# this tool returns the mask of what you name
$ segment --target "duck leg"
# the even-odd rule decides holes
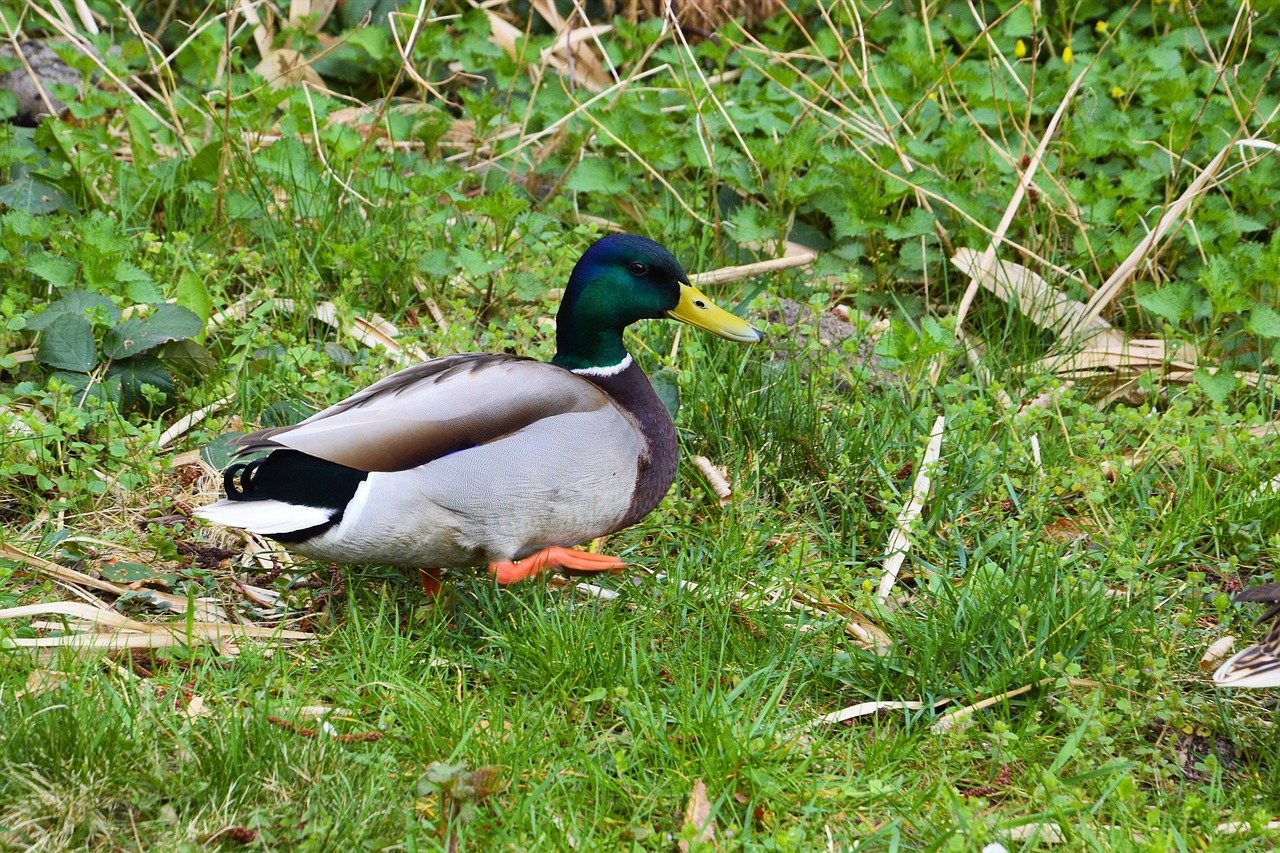
[[[423,591],[428,598],[433,599],[439,596],[442,592],[441,573],[441,569],[437,568],[419,568],[419,577]]]
[[[524,580],[550,568],[557,568],[591,572],[607,571],[625,568],[627,564],[619,558],[556,546],[550,546],[518,561],[493,562],[487,566],[499,584],[511,584]]]

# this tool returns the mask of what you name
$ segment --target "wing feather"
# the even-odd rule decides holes
[[[552,364],[513,356],[485,354],[459,354],[436,359],[400,371],[295,425],[259,431],[237,439],[241,454],[285,447],[363,471],[392,471],[409,469],[459,450],[484,444],[523,428],[539,420],[564,413],[595,411],[612,404],[607,395],[591,382]]]

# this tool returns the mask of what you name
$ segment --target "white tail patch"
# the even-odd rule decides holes
[[[239,528],[261,535],[269,535],[293,532],[328,523],[334,510],[293,504],[276,500],[235,501],[223,499],[194,511],[196,516],[224,526]]]

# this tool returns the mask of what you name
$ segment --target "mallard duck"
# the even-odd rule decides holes
[[[272,538],[301,555],[328,562],[384,564],[422,569],[424,589],[436,592],[440,568],[486,566],[500,584],[512,584],[550,568],[592,572],[624,568],[621,559],[571,548],[637,523],[659,503],[675,479],[678,448],[673,421],[648,379],[624,347],[623,329],[641,319],[673,318],[738,342],[759,342],[763,334],[743,320],[718,307],[692,285],[676,257],[655,242],[635,235],[610,235],[591,245],[574,267],[557,314],[557,352],[550,363],[510,355],[470,353],[444,356],[402,370],[297,424],[259,431],[237,438],[238,455],[266,452],[266,456],[233,464],[224,473],[225,498],[197,510],[198,517]]]
[[[1260,641],[1244,649],[1223,663],[1214,673],[1213,681],[1220,686],[1249,687],[1280,687],[1280,619],[1276,618],[1280,615],[1280,583],[1267,583],[1242,591],[1234,596],[1234,601],[1265,602],[1273,605],[1255,621],[1260,623],[1269,620],[1273,620],[1270,628]]]

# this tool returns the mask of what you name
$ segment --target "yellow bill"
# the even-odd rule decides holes
[[[744,320],[717,306],[696,288],[689,284],[681,284],[679,304],[667,313],[669,317],[711,332],[723,338],[740,342],[760,342],[763,338],[763,334]]]

